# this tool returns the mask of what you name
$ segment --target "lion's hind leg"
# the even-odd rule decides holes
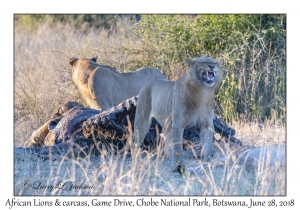
[[[149,99],[150,95],[148,90],[145,86],[140,92],[138,98],[134,126],[134,131],[133,142],[131,146],[131,150],[138,152],[136,151],[140,149],[142,143],[150,128],[152,120],[151,113],[151,100]]]

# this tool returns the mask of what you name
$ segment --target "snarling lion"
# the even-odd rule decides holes
[[[117,105],[123,101],[127,99],[137,95],[142,88],[144,86],[158,79],[166,78],[159,70],[152,68],[147,67],[139,70],[135,72],[125,73],[120,73],[115,69],[109,66],[103,65],[96,63],[96,58],[89,59],[83,58],[71,58],[69,63],[71,64],[72,68],[72,77],[74,82],[78,88],[82,96],[85,100],[88,106],[91,108],[99,110],[105,110],[113,106]]]
[[[34,131],[27,141],[25,142],[24,146],[28,147],[37,146],[53,146],[54,142],[53,138],[49,138],[48,136],[50,128],[55,126],[64,115],[66,113],[71,109],[75,107],[83,107],[82,105],[76,102],[66,102],[66,103],[53,113],[50,119],[41,126],[41,127]]]
[[[134,145],[139,146],[143,140],[149,129],[152,117],[154,117],[164,128],[166,135],[165,150],[166,154],[174,163],[177,171],[184,172],[183,155],[183,149],[182,145],[183,133],[185,127],[199,125],[200,127],[200,138],[203,144],[202,151],[202,155],[203,161],[208,161],[212,154],[214,125],[213,124],[214,110],[213,112],[214,102],[215,88],[220,85],[222,78],[222,62],[203,55],[193,60],[186,59],[189,69],[188,73],[174,81],[164,80],[158,80],[144,87],[140,92],[138,98],[134,127]]]

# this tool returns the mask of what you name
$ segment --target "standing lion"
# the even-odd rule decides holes
[[[86,102],[89,107],[94,109],[101,110],[105,110],[113,106],[115,106],[129,98],[137,95],[142,88],[144,86],[156,80],[165,78],[165,76],[157,69],[146,67],[134,72],[126,73],[120,73],[115,69],[109,66],[101,65],[96,62],[96,58],[89,59],[83,58],[71,58],[69,62],[72,67],[72,78]]]
[[[154,117],[164,128],[167,135],[166,142],[166,154],[172,161],[174,157],[174,163],[177,170],[182,173],[184,170],[182,141],[184,128],[188,126],[200,125],[200,138],[203,142],[202,155],[204,161],[208,161],[212,155],[213,143],[213,136],[214,130],[213,121],[214,113],[213,108],[214,104],[215,88],[220,85],[222,78],[222,62],[203,55],[193,60],[186,59],[189,69],[188,73],[175,81],[163,80],[157,80],[146,86],[140,91],[138,100],[134,126],[134,142],[138,149],[149,129],[152,117]],[[133,146],[132,151],[136,152]]]

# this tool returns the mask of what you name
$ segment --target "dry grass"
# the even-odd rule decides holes
[[[90,58],[98,55],[98,62],[115,67],[121,71],[134,71],[142,67],[136,63],[138,53],[129,55],[123,49],[135,43],[124,39],[124,35],[118,34],[123,32],[115,33],[108,36],[108,31],[92,30],[86,35],[79,31],[75,31],[66,25],[50,29],[47,25],[43,25],[33,34],[24,32],[17,28],[15,30],[15,57],[14,84],[15,88],[14,93],[14,103],[15,141],[15,145],[19,146],[30,136],[32,131],[43,124],[45,120],[51,115],[54,110],[67,101],[76,101],[85,105],[84,101],[80,97],[76,88],[71,78],[71,70],[69,60],[72,57],[85,57]]]
[[[240,122],[235,122],[230,125],[232,127],[236,130],[236,134],[235,137],[242,140],[245,145],[254,146],[268,145],[277,144],[285,144],[286,142],[286,127],[282,125],[277,125],[266,123],[250,122],[246,122],[238,121]]]
[[[142,160],[138,158],[103,156],[97,156],[75,157],[61,156],[46,160],[25,158],[15,159],[15,173],[14,177],[15,195],[266,195],[286,195],[285,176],[285,166],[280,166],[279,162],[270,167],[265,167],[259,163],[258,167],[248,166],[236,163],[235,148],[230,149],[224,145],[216,148],[227,148],[225,162],[213,161],[209,163],[203,163],[199,160],[186,157],[184,162],[189,170],[182,176],[175,172],[170,171],[168,160],[158,159],[149,155]],[[87,57],[98,56],[98,62],[107,64],[123,71],[133,71],[143,66],[134,61],[144,58],[142,53],[126,53],[125,49],[135,45],[134,39],[125,39],[126,30],[113,33],[107,36],[108,31],[98,31],[92,30],[86,34],[76,31],[67,26],[58,26],[50,30],[48,25],[40,26],[36,34],[27,34],[15,28],[14,113],[14,146],[22,146],[34,129],[42,125],[49,117],[53,111],[66,101],[76,101],[85,105],[71,79],[70,67],[68,62],[71,57]],[[244,122],[240,121],[231,124],[236,131],[236,137],[242,140],[246,145],[255,146],[277,144],[285,144],[286,139],[284,126],[275,124],[264,124]],[[59,182],[73,182],[77,185],[83,184],[94,187],[90,189],[79,189],[65,190],[57,188],[50,190],[50,186],[57,186]],[[45,188],[35,189],[40,182]],[[177,72],[178,75],[185,72]]]
[[[184,161],[186,165],[187,170],[183,176],[176,172],[171,171],[170,166],[170,161],[160,158],[156,158],[155,154],[149,154],[143,158],[140,156],[132,159],[124,154],[120,156],[103,155],[95,156],[91,154],[84,157],[74,157],[69,154],[62,156],[56,156],[46,160],[25,157],[15,158],[15,194],[18,195],[286,195],[285,176],[285,164],[282,164],[280,159],[274,164],[269,165],[267,160],[263,160],[262,155],[257,155],[259,162],[253,165],[245,164],[244,161],[239,161],[239,155],[252,150],[248,147],[244,147],[240,148],[233,145],[229,146],[223,143],[216,143],[215,150],[215,157],[211,162],[205,163],[200,160],[194,158],[186,152]],[[260,140],[264,144],[272,144],[280,142],[285,139],[284,128],[277,128],[282,131],[277,135],[274,142],[269,129],[257,132],[259,129],[257,125],[239,125],[246,131],[255,131],[256,134],[250,133],[247,135],[243,134],[244,138],[248,140],[248,143],[257,144]],[[66,184],[62,189],[55,188],[59,185],[59,181],[69,183],[73,182],[77,185],[82,185],[92,186],[92,189],[74,189],[68,190],[70,185]],[[220,160],[223,152],[225,155],[225,160]],[[50,190],[49,186],[56,186]],[[242,133],[243,129],[236,131]],[[24,187],[27,182],[31,183]]]

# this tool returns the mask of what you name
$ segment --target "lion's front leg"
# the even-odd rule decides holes
[[[166,139],[165,148],[165,152],[167,156],[167,158],[171,160],[172,167],[174,166],[175,171],[177,171],[181,173],[183,173],[185,169],[183,162],[183,150],[182,141],[184,128],[182,125],[183,118],[183,114],[184,113],[176,111],[178,112],[173,111],[172,115],[168,117],[170,118],[165,123],[165,128],[167,132]],[[175,110],[174,108],[173,106],[173,110]]]
[[[214,132],[213,121],[212,119],[205,119],[204,122],[201,123],[200,128],[200,138],[202,142],[202,150],[201,152],[202,160],[206,162],[210,160],[212,156],[213,152],[213,136]]]
[[[176,169],[178,172],[183,173],[185,169],[184,167],[183,160],[183,148],[182,143],[183,133],[184,129],[181,127],[172,127],[172,137],[173,141],[174,155],[174,161]]]
[[[164,150],[166,156],[171,162],[172,167],[175,166],[174,169],[175,170],[181,173],[184,171],[183,156],[183,148],[182,144],[183,128],[172,125],[170,125],[170,128],[166,129],[166,140]]]

